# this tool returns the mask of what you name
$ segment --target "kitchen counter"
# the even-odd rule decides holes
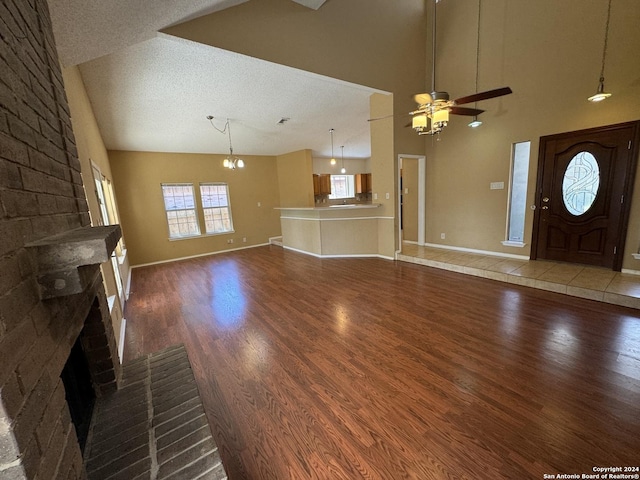
[[[321,257],[378,256],[378,238],[379,204],[338,204],[319,207],[281,207],[277,209],[281,211],[281,226],[283,241],[282,247]]]
[[[372,204],[364,203],[356,204],[350,203],[352,204],[336,204],[323,206],[309,207],[278,207],[275,209],[280,210],[290,211],[299,210],[303,211],[322,210],[333,210],[337,209],[342,210],[358,209],[379,208],[381,204]]]

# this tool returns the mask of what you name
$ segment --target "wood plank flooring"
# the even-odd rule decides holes
[[[230,479],[543,479],[545,474],[593,474],[593,467],[640,465],[640,311],[426,267],[379,259],[321,259],[267,246],[203,258],[135,269],[127,309],[126,360],[181,342],[186,346],[212,430]]]

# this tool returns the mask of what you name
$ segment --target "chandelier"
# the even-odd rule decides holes
[[[221,130],[216,127],[213,122],[214,117],[210,115],[206,117],[210,122],[213,127],[219,132],[223,134],[227,133],[229,142],[229,155],[227,155],[223,161],[223,167],[233,170],[237,168],[244,168],[245,164],[241,158],[234,156],[231,138],[230,120],[227,118],[224,128]]]

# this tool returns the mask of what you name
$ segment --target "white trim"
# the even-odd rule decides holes
[[[530,260],[529,256],[521,255],[510,254],[498,252],[482,250],[451,246],[438,244],[426,243],[425,246],[430,247],[464,252],[481,254],[491,256],[517,259],[526,260]]]
[[[132,278],[132,268],[134,268],[130,266],[128,272],[126,285],[125,290],[125,296],[126,300],[128,300],[130,295],[131,282]]]
[[[634,253],[631,255],[635,258],[633,259],[640,260],[640,253]]]
[[[526,243],[520,242],[511,241],[505,240],[507,241],[502,241],[501,243],[503,246],[512,247],[522,248],[526,246]]]
[[[640,270],[624,269],[622,269],[621,272],[622,273],[633,275],[640,275]]]
[[[109,313],[112,314],[115,304],[116,295],[110,295],[112,296],[108,296],[107,298]]]
[[[305,254],[319,258],[323,259],[326,258],[379,258],[389,260],[395,260],[394,258],[378,254],[343,254],[329,255],[319,254],[303,250],[288,246],[283,246],[284,249],[290,250],[298,253]]]
[[[341,221],[362,220],[391,219],[394,217],[382,217],[378,216],[364,217],[355,217],[333,218],[323,218],[305,217],[285,216],[281,216],[280,219],[304,220],[313,221]]]
[[[123,354],[124,356],[124,349],[126,330],[126,318],[122,318],[122,320],[120,330],[120,334],[118,352],[118,353],[121,365],[124,361]]]
[[[130,268],[132,269],[142,267],[174,262],[179,261],[202,257],[220,254],[235,251],[253,248],[264,246],[268,246],[269,242],[260,244],[249,246],[212,252],[177,258],[152,262],[136,265],[132,265]]]

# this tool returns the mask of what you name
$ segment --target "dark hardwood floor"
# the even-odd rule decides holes
[[[319,259],[269,246],[173,263],[134,269],[127,311],[126,360],[178,343],[185,343],[216,441],[231,479],[543,479],[545,474],[593,474],[593,468],[640,465],[640,311],[405,263],[378,259]]]

